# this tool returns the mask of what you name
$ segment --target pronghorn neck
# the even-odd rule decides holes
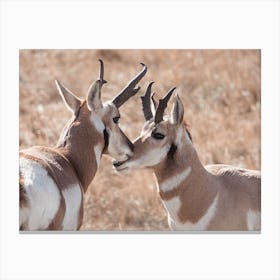
[[[91,115],[85,103],[81,107],[77,117],[72,121],[68,127],[66,127],[66,134],[62,135],[57,145],[57,147],[70,162],[74,168],[81,183],[85,192],[93,179],[97,171],[98,167],[105,144],[103,132],[99,127],[94,126],[91,120]]]
[[[180,174],[187,174],[185,179],[188,181],[195,175],[199,176],[201,178],[207,176],[207,172],[201,163],[195,150],[189,138],[185,132],[176,142],[172,144],[168,154],[165,160],[155,167],[154,171],[158,181],[160,187],[167,180],[171,178],[176,177]],[[169,186],[167,189],[172,190],[172,186]],[[159,191],[166,191],[160,188]]]
[[[164,203],[172,200],[170,199],[178,198],[181,204],[180,210],[176,213],[168,213],[171,215],[177,215],[173,219],[183,222],[189,222],[194,223],[198,221],[209,207],[215,198],[217,192],[217,188],[209,188],[209,181],[212,180],[212,176],[205,169],[200,161],[196,152],[187,135],[185,135],[180,140],[176,146],[176,150],[171,157],[168,156],[166,160],[156,167],[154,171],[158,182],[159,192]]]

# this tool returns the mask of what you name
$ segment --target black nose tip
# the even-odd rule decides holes
[[[118,166],[122,165],[123,162],[119,161],[114,161],[113,163],[114,167],[118,167]]]

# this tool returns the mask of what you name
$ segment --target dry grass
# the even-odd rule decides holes
[[[105,77],[108,82],[103,91],[103,99],[107,100],[114,96],[141,68],[138,63],[142,61],[148,65],[148,73],[141,83],[144,89],[150,80],[156,81],[155,88],[160,97],[172,86],[178,86],[185,106],[185,120],[189,123],[195,146],[203,164],[218,163],[226,163],[253,169],[260,169],[260,51],[256,50],[20,50],[20,148],[36,145],[55,145],[60,132],[70,115],[57,93],[53,79],[58,78],[75,93],[81,97],[85,96],[89,84],[97,77],[98,67],[97,58],[103,58],[105,65]],[[115,174],[111,166],[111,158],[103,156],[100,168],[85,197],[85,214],[82,230],[168,230],[166,215],[155,188],[154,178],[148,170],[140,170],[121,175]],[[122,117],[120,123],[126,134],[133,140],[140,132],[143,122],[139,93],[121,108]]]

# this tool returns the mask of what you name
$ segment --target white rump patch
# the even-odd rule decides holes
[[[258,211],[254,211],[250,209],[247,213],[247,226],[248,230],[252,231],[255,230],[260,230],[261,219],[260,212]]]
[[[82,201],[82,192],[80,187],[77,183],[77,185],[73,185],[63,190],[62,193],[65,200],[66,208],[65,216],[63,221],[62,228],[64,230],[75,230],[77,229],[80,210],[81,205]]]
[[[20,158],[20,171],[24,179],[24,188],[26,192],[28,199],[29,204],[26,208],[20,209],[20,225],[25,224],[28,230],[35,230],[46,229],[54,218],[59,208],[60,204],[60,193],[55,183],[49,175],[47,171],[39,164],[33,161],[24,158]]]
[[[180,173],[175,175],[172,177],[166,180],[159,184],[159,189],[165,192],[165,191],[169,191],[180,185],[188,176],[191,172],[191,168],[190,165],[187,169]]]
[[[203,230],[207,230],[207,227],[211,221],[215,214],[218,200],[218,195],[217,195],[208,209],[205,214],[205,215],[200,218],[198,222],[194,224],[190,222],[183,223],[179,222],[178,217],[178,211],[180,208],[181,204],[176,204],[179,203],[175,199],[175,197],[173,202],[172,203],[170,199],[171,204],[171,208],[173,203],[173,208],[169,213],[168,211],[169,216],[168,218],[169,222],[169,225],[172,230],[195,230],[199,231]]]

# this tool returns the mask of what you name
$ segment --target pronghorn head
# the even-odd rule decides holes
[[[175,89],[174,87],[169,91],[163,99],[160,99],[158,105],[151,93],[151,88],[153,83],[150,83],[146,91],[145,95],[141,97],[144,115],[146,121],[139,137],[134,140],[134,155],[126,161],[113,163],[115,167],[118,171],[130,168],[154,167],[161,163],[176,152],[177,147],[181,145],[183,136],[187,139],[188,143],[191,143],[191,137],[185,126],[183,119],[184,115],[184,107],[178,95],[175,96],[172,109],[171,110],[170,116],[164,116],[164,111],[171,96]]]
[[[123,90],[111,100],[103,103],[101,99],[101,88],[106,82],[104,79],[104,66],[102,60],[99,60],[100,64],[100,74],[99,79],[91,84],[88,90],[86,100],[82,100],[75,95],[58,81],[56,79],[56,84],[60,94],[66,105],[72,112],[73,116],[71,120],[65,128],[63,133],[60,138],[59,143],[65,143],[69,136],[69,132],[73,126],[73,124],[82,124],[82,122],[87,123],[86,131],[88,129],[88,135],[95,135],[95,142],[97,138],[102,139],[103,147],[103,153],[107,153],[117,160],[125,160],[133,155],[133,145],[120,128],[118,124],[120,116],[119,109],[121,105],[125,103],[128,99],[136,94],[140,88],[136,86],[146,73],[147,69],[146,65],[142,64],[143,68],[141,72],[133,78]]]

